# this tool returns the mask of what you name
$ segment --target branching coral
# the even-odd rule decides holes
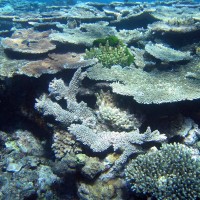
[[[118,171],[131,155],[135,153],[141,152],[141,149],[136,146],[140,145],[146,142],[156,141],[159,142],[165,141],[166,137],[164,134],[160,134],[158,130],[151,132],[150,128],[147,129],[145,133],[141,134],[138,129],[128,132],[101,131],[93,130],[88,127],[84,126],[85,125],[72,124],[69,128],[70,133],[74,135],[78,141],[91,148],[90,149],[94,152],[102,152],[108,149],[108,148],[112,146],[114,150],[115,151],[120,150],[123,152],[119,158],[115,163],[111,171],[106,176],[108,177],[113,176],[116,171]]]
[[[162,146],[160,150],[149,153],[145,155],[140,155],[134,160],[129,164],[126,170],[126,179],[130,186],[133,191],[137,193],[150,194],[155,197],[159,200],[167,200],[182,199],[193,200],[200,196],[200,161],[193,158],[193,153],[191,149],[184,145],[180,144],[167,144]]]
[[[100,120],[104,123],[107,124],[115,130],[131,130],[139,128],[142,123],[142,118],[139,118],[125,110],[123,110],[117,107],[115,101],[112,96],[111,93],[101,91],[100,93],[96,94],[97,98],[97,102],[98,108],[97,112],[96,112],[99,119]]]
[[[67,87],[61,79],[55,79],[50,83],[49,88],[50,94],[54,96],[57,100],[61,99],[65,99],[67,104],[67,110],[64,110],[58,103],[54,102],[48,97],[44,93],[40,98],[36,100],[35,108],[41,112],[45,115],[51,115],[55,117],[55,120],[60,122],[66,126],[70,125],[71,123],[78,122],[89,125],[93,126],[96,122],[96,118],[94,114],[90,108],[88,108],[86,103],[82,102],[78,103],[76,100],[76,96],[80,82],[84,77],[84,73],[81,73],[81,68],[79,68],[75,73],[69,85]]]
[[[85,59],[89,59],[96,58],[100,61],[99,62],[103,64],[103,66],[110,68],[113,64],[114,65],[118,64],[124,67],[127,66],[128,66],[134,62],[134,57],[131,53],[129,49],[125,45],[118,41],[113,41],[112,39],[109,43],[109,40],[106,41],[105,45],[103,45],[104,43],[104,39],[102,45],[100,42],[99,47],[90,48],[90,50],[86,50],[86,54]],[[117,44],[116,46],[114,45]],[[118,45],[117,43],[118,42]]]
[[[75,140],[74,140],[72,135],[66,131],[58,130],[56,130],[53,137],[53,141],[52,148],[54,152],[56,158],[60,159],[69,154],[76,154],[82,152],[81,149]]]
[[[140,134],[139,130],[135,127],[133,122],[135,122],[128,118],[128,113],[119,114],[120,110],[117,109],[117,115],[126,116],[128,121],[121,121],[124,123],[120,124],[114,123],[119,126],[121,125],[124,131],[119,132],[115,131],[111,131],[102,123],[98,119],[94,111],[87,106],[86,103],[82,102],[78,103],[76,100],[76,96],[78,92],[79,88],[80,82],[85,75],[81,73],[81,69],[78,69],[75,73],[69,85],[70,86],[66,86],[62,80],[53,80],[49,86],[50,96],[44,95],[38,99],[35,108],[45,115],[50,115],[54,117],[56,121],[57,121],[64,125],[69,131],[69,133],[75,137],[77,141],[78,141],[90,148],[94,152],[102,152],[109,149],[111,147],[113,147],[114,151],[120,150],[121,154],[118,160],[116,160],[113,166],[110,170],[106,175],[109,178],[116,174],[115,173],[119,171],[123,165],[132,154],[142,151],[140,145],[144,143],[153,141],[160,142],[164,141],[167,137],[164,135],[159,133],[159,131],[153,131],[152,133],[149,127],[146,132],[142,134]],[[53,95],[56,100],[65,99],[67,104],[67,108],[63,109],[59,104],[59,102],[53,102],[52,97]],[[123,125],[125,122],[128,123],[129,132],[124,132],[128,130]],[[58,138],[57,142],[60,143],[60,139]],[[59,151],[58,147],[55,152]],[[61,154],[66,151],[62,150]],[[133,123],[131,130],[131,123]],[[63,146],[66,145],[64,141]],[[65,141],[68,143],[68,140]],[[118,116],[115,118],[119,118]]]

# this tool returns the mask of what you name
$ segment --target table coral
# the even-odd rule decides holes
[[[159,43],[154,44],[152,43],[148,43],[145,47],[145,49],[149,54],[158,59],[165,62],[176,62],[185,60],[189,60],[192,59],[192,55],[191,57],[190,52],[183,52],[167,47],[162,44],[157,44]]]
[[[123,68],[119,65],[113,66],[110,69],[98,64],[88,69],[88,73],[87,75],[90,79],[98,81],[101,80],[112,82],[110,85],[115,93],[127,96],[132,96],[138,103],[149,104],[160,104],[168,102],[176,102],[186,100],[200,99],[200,95],[199,82],[192,82],[185,78],[184,70],[181,72],[163,72],[161,71],[149,73],[144,71],[140,69],[131,69]]]
[[[52,44],[48,38],[48,37],[51,32],[52,31],[37,32],[32,29],[22,29],[14,32],[12,36],[9,39],[8,37],[3,39],[2,42],[1,42],[4,49],[14,52],[17,52],[23,54],[35,54],[33,55],[43,54],[55,49],[56,47],[56,45]]]

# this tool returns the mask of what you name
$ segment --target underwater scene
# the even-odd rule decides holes
[[[136,1],[130,0],[112,1],[100,0],[94,1],[76,0],[0,0],[0,170],[0,200],[200,200],[200,1],[184,0],[149,1]]]

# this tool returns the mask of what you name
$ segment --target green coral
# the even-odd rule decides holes
[[[110,68],[111,66],[116,65],[121,65],[122,67],[129,66],[130,66],[130,64],[134,62],[134,57],[131,53],[129,49],[117,38],[113,36],[112,38],[110,35],[110,37],[103,39],[99,39],[93,42],[95,47],[98,43],[100,45],[97,47],[90,48],[90,50],[86,50],[85,60],[86,59],[98,58],[99,62],[103,64],[103,66]]]
[[[137,193],[150,194],[155,197],[159,200],[182,200],[180,199],[194,200],[200,197],[200,162],[198,159],[194,159],[192,150],[188,147],[184,145],[180,144],[166,144],[161,147],[161,149],[147,154],[139,156],[129,164],[125,172],[127,181],[131,187],[132,190]]]
[[[109,45],[109,46],[116,47],[121,44],[123,43],[115,36],[109,36],[105,38],[100,38],[93,41],[93,46],[95,47],[99,47],[100,44],[104,46],[105,46],[108,41]]]

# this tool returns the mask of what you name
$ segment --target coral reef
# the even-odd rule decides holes
[[[29,62],[25,65],[17,70],[15,73],[20,74],[24,74],[28,76],[30,76],[37,77],[37,78],[43,74],[53,74],[65,69],[72,69],[82,67],[82,68],[85,67],[95,64],[97,61],[95,59],[83,60],[83,54],[81,54],[70,52],[71,53],[60,54],[56,54],[54,53],[50,54],[49,53],[47,58],[42,60],[32,61]]]
[[[99,38],[102,38],[111,35],[115,35],[117,31],[116,30],[114,27],[110,27],[107,22],[97,22],[99,23],[94,23],[82,24],[78,27],[74,29],[68,29],[70,28],[64,29],[64,30],[61,34],[60,32],[56,33],[52,33],[50,36],[51,41],[63,44],[67,44],[84,47],[91,47],[93,43],[93,41]]]
[[[121,44],[123,44],[122,41],[119,40],[119,38],[113,35],[112,35],[110,36],[109,36],[105,38],[100,38],[93,41],[93,46],[98,47],[99,47],[99,45],[105,46],[108,42],[109,46],[116,47]]]
[[[45,115],[50,115],[54,116],[55,120],[62,123],[66,127],[68,127],[70,133],[75,136],[76,140],[89,147],[94,152],[103,152],[113,146],[115,152],[117,149],[122,151],[120,158],[116,161],[113,167],[110,171],[111,172],[105,175],[110,178],[118,171],[127,160],[129,156],[133,154],[142,151],[134,144],[140,145],[146,142],[154,141],[161,142],[165,140],[166,136],[156,131],[151,132],[149,127],[144,134],[140,134],[138,129],[127,132],[105,131],[102,130],[101,126],[98,122],[95,115],[89,107],[83,102],[77,103],[76,99],[76,95],[79,89],[78,87],[81,81],[84,76],[81,72],[81,67],[75,73],[68,87],[67,87],[62,80],[53,80],[50,84],[49,88],[50,94],[54,96],[56,100],[65,99],[67,103],[67,110],[63,109],[58,103],[54,102],[48,97],[46,95],[42,95],[37,101],[34,107]],[[128,115],[124,113],[120,115]],[[118,114],[119,116],[119,109]]]
[[[165,22],[161,21],[162,22],[158,21],[160,22],[156,22],[150,25],[148,25],[148,28],[153,32],[161,32],[172,33],[170,32],[179,33],[183,33],[183,34],[185,33],[192,32],[196,31],[200,29],[200,26],[198,24],[194,25],[187,25],[189,26],[183,25],[179,26],[171,24],[169,24]]]
[[[179,7],[180,11],[178,13],[176,7],[172,8],[173,7],[162,6],[164,7],[160,7],[157,11],[152,13],[152,14],[155,18],[160,20],[160,21],[149,24],[148,27],[152,32],[173,33],[177,33],[182,34],[187,33],[191,33],[195,31],[198,31],[200,28],[198,21],[198,20],[195,20],[195,15],[198,19],[198,9],[196,8],[191,8]]]
[[[149,194],[155,197],[160,200],[163,199],[171,200],[174,199],[188,199],[193,200],[200,197],[200,187],[199,189],[200,182],[199,178],[200,174],[200,161],[193,158],[193,151],[185,145],[179,144],[164,144],[160,150],[156,150],[155,152],[151,152],[144,155],[139,155],[136,159],[131,161],[131,162],[126,169],[126,179],[132,190],[137,193]]]
[[[78,4],[74,6],[73,6],[67,14],[68,17],[78,20],[82,20],[84,22],[90,20],[88,19],[92,19],[95,23],[95,21],[102,21],[107,20],[111,17],[104,15],[106,14],[100,11],[96,8],[92,6],[84,4],[85,5]]]
[[[68,87],[67,87],[61,79],[55,79],[50,83],[49,88],[50,94],[54,95],[57,100],[64,98],[66,100],[67,106],[67,110],[64,110],[58,103],[54,102],[49,98],[45,95],[43,95],[38,99],[36,101],[35,108],[40,111],[45,115],[52,115],[55,117],[56,121],[58,121],[67,126],[74,122],[81,122],[88,125],[94,126],[95,122],[96,124],[96,119],[93,112],[87,107],[86,103],[82,102],[78,103],[76,100],[76,95],[78,91],[79,88],[78,88],[80,81],[84,78],[85,74],[81,72],[81,68],[79,68],[75,73]]]
[[[199,2],[183,0],[173,1],[131,2],[76,2],[72,0],[49,1],[9,0],[0,0],[0,38],[1,42],[0,51],[0,151],[0,199],[19,200],[37,199],[42,200],[70,200],[74,199],[87,200],[101,199],[105,200],[156,199],[195,199],[200,194],[199,170],[200,132],[199,128],[200,114],[199,102],[200,96],[200,25]],[[177,142],[182,144],[165,145],[164,142]],[[85,55],[85,49],[90,49]],[[132,186],[132,191],[126,186]]]
[[[105,170],[105,168],[104,163],[101,162],[99,158],[95,157],[89,157],[85,154],[78,154],[76,155],[77,161],[77,165],[79,169],[80,167],[80,171],[83,176],[84,177],[88,180],[94,180],[97,176],[101,174],[101,172]]]
[[[34,198],[43,199],[47,198],[51,199],[55,199],[55,195],[52,189],[52,185],[60,182],[60,178],[52,172],[50,165],[51,161],[45,157],[44,140],[43,142],[34,136],[30,131],[25,130],[16,130],[12,133],[4,132],[0,131],[0,140],[1,146],[0,150],[2,159],[0,163],[3,170],[0,173],[0,180],[1,184],[0,191],[0,198],[3,199],[17,199],[15,200]],[[3,144],[5,148],[1,148]]]
[[[116,33],[117,37],[121,39],[124,43],[129,44],[131,44],[135,42],[141,42],[147,40],[147,39],[150,35],[150,31],[143,28],[141,28],[139,29],[128,30],[124,29],[120,30]]]
[[[59,159],[60,159],[71,153],[75,153],[75,154],[83,152],[82,151],[80,147],[74,139],[73,139],[71,134],[70,134],[66,131],[56,130],[53,136],[53,141],[52,148],[54,152],[56,158]]]
[[[97,199],[102,200],[119,200],[124,199],[124,194],[123,192],[124,184],[122,180],[118,178],[118,179],[113,180],[109,181],[106,185],[105,183],[101,181],[97,181],[93,184],[87,184],[83,182],[80,182],[78,185],[78,197],[79,195],[80,199],[87,200]],[[102,195],[99,195],[100,194]]]

